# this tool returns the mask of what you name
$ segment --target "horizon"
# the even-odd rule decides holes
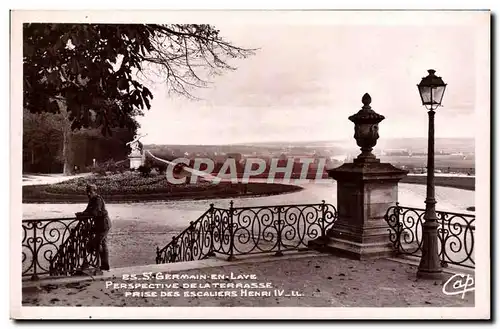
[[[266,144],[291,144],[320,143],[342,143],[351,139],[339,139],[335,140],[319,140],[297,141],[281,141],[277,140],[273,141],[255,142],[230,143],[224,144],[206,144],[202,143],[194,144],[162,143],[143,143],[144,146],[149,146],[153,145],[162,146],[250,146]],[[436,137],[434,141],[447,140],[460,140],[475,141],[475,137]],[[394,140],[426,140],[427,142],[427,137],[402,137],[400,138],[392,137],[390,138],[385,138],[383,142]],[[358,148],[356,141],[352,138],[353,143],[353,147]],[[379,146],[380,138],[376,146],[373,148],[375,149]]]

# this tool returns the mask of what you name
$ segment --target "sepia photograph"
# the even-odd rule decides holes
[[[485,10],[441,11],[32,11],[12,10],[11,15],[11,203],[10,226],[11,268],[10,317],[16,319],[491,319],[490,238],[491,11]]]

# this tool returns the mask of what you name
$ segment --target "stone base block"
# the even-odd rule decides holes
[[[142,157],[129,157],[130,163],[130,169],[137,169],[143,164]]]
[[[309,247],[312,249],[342,257],[358,260],[382,258],[392,257],[396,255],[396,253],[391,243],[384,242],[380,243],[359,243],[347,240],[336,238],[321,238],[309,242]]]

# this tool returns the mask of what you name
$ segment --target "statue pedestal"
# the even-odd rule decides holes
[[[139,168],[143,163],[143,159],[142,155],[129,155],[130,169],[134,170]]]
[[[139,139],[144,136],[142,136],[135,135],[134,140],[126,144],[130,146],[131,150],[131,151],[128,156],[130,165],[130,169],[133,170],[137,169],[142,165],[144,165],[145,161],[145,152],[144,152],[142,143],[139,142]]]
[[[407,175],[407,171],[401,170],[387,163],[381,163],[374,158],[361,158],[355,159],[354,163],[348,163],[329,171],[329,176],[337,181],[337,202],[338,218],[328,233],[326,239],[320,239],[309,242],[311,248],[355,259],[386,257],[393,254],[393,247],[389,239],[389,227],[384,219],[387,209],[398,201],[398,182]]]

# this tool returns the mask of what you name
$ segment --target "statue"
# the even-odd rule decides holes
[[[141,156],[142,154],[142,146],[139,140],[143,137],[147,135],[148,134],[142,135],[140,135],[136,134],[133,140],[127,143],[126,144],[126,145],[130,145],[131,149],[131,152],[129,156]]]
[[[126,145],[130,145],[131,149],[131,153],[129,154],[130,166],[131,169],[136,169],[140,167],[140,166],[144,164],[144,159],[142,149],[142,145],[139,140],[143,137],[147,135],[148,134],[140,135],[136,134],[133,140],[127,143],[126,144]]]

